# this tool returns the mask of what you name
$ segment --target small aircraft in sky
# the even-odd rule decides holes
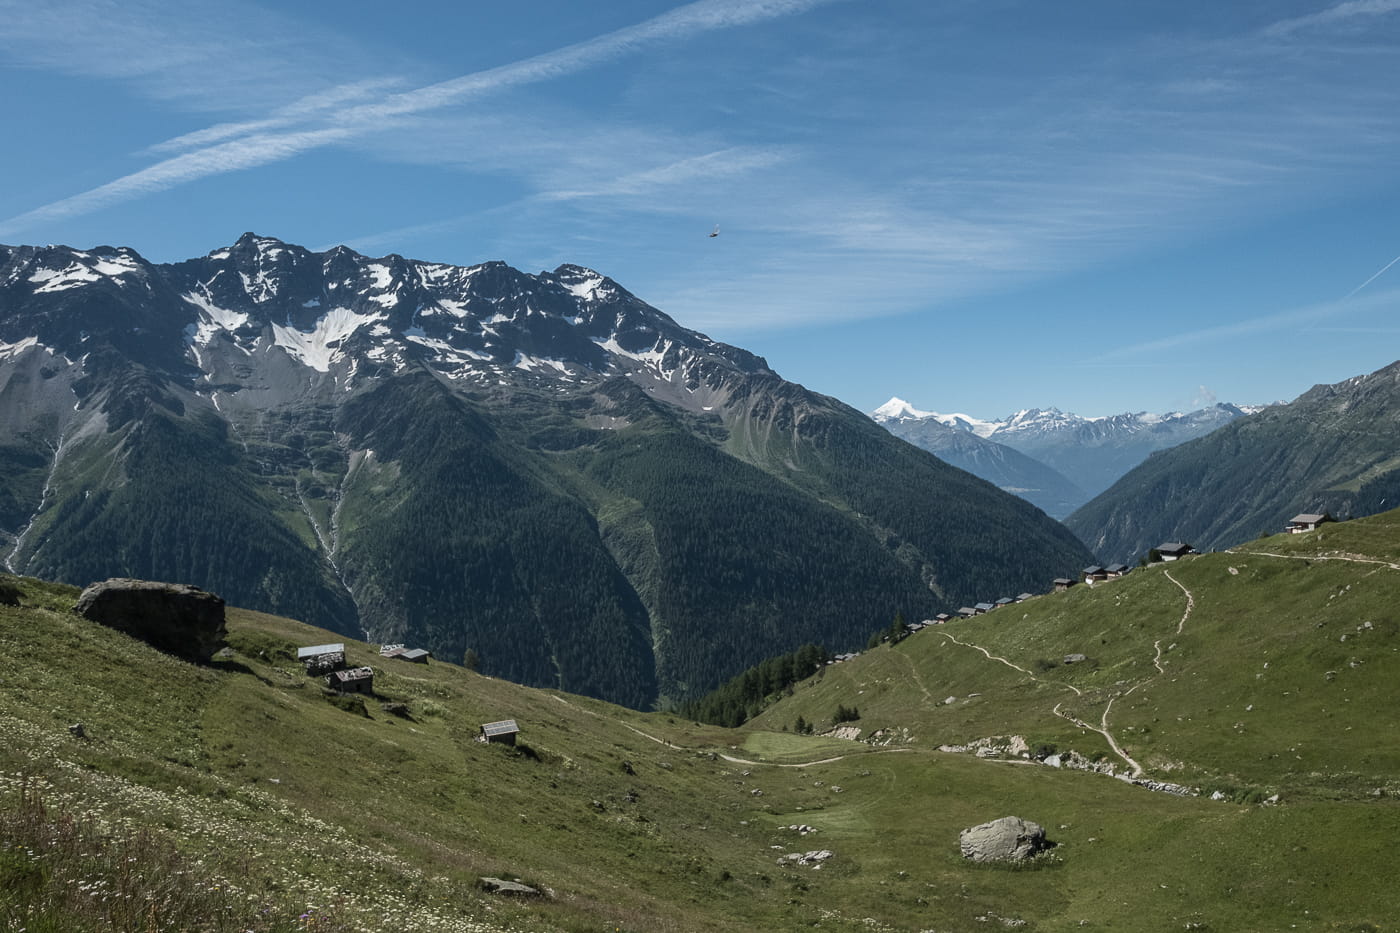
[[[719,235],[720,229],[719,225],[717,224],[712,232],[708,236],[711,238],[717,237]]]

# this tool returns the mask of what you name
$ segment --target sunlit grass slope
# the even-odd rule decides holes
[[[341,639],[292,621],[230,610],[231,657],[196,668],[69,613],[76,590],[21,580],[22,606],[0,608],[0,813],[14,812],[23,785],[121,838],[143,827],[179,848],[199,885],[233,887],[240,900],[292,917],[311,906],[345,928],[368,930],[981,930],[1020,920],[1026,929],[1390,930],[1400,902],[1387,868],[1400,822],[1396,686],[1400,519],[1393,514],[1137,572],[1114,583],[1037,598],[970,622],[929,629],[807,680],[745,729],[723,730],[483,677],[449,664],[382,661],[373,647],[349,641],[350,662],[375,666],[377,698],[332,703],[294,661],[294,646]],[[1011,734],[1132,770],[1111,740],[1152,779],[1202,788],[1202,797],[1163,794],[1094,773],[938,751],[937,746]],[[1012,813],[1044,824],[1058,847],[1021,870],[975,866],[957,854],[960,829]],[[838,705],[859,707],[862,738],[886,729],[879,745],[786,732],[799,715],[824,727]],[[480,876],[519,878],[553,892],[541,901],[507,902],[478,890]],[[481,722],[517,718],[524,747],[514,751],[473,741]],[[778,864],[786,852],[831,850],[819,868]],[[15,894],[0,893],[0,910],[23,909]],[[7,848],[0,872],[26,866]],[[408,719],[380,706],[406,703]],[[68,732],[81,720],[87,740]]]

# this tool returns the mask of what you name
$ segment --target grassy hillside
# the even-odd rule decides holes
[[[747,727],[729,731],[491,679],[449,665],[381,661],[371,646],[349,642],[350,661],[375,666],[377,698],[332,702],[294,663],[294,646],[330,640],[329,632],[261,614],[230,610],[231,656],[197,668],[69,613],[74,589],[20,580],[21,605],[0,607],[0,928],[77,931],[108,902],[71,893],[136,884],[93,844],[40,860],[36,841],[72,812],[143,860],[172,867],[171,929],[696,931],[711,930],[983,930],[1022,920],[1026,929],[1388,930],[1400,906],[1387,866],[1400,819],[1400,739],[1394,689],[1400,652],[1400,515],[1391,514],[1139,572],[1110,584],[1043,597],[868,652],[803,683]],[[1100,732],[1110,737],[1151,778],[1200,787],[1204,796],[1173,796],[1084,771],[937,750],[938,746],[1011,735],[1132,770]],[[1020,870],[971,865],[957,855],[959,829],[1012,813],[1045,824],[1058,848]],[[858,706],[864,743],[785,732],[798,715],[824,724],[838,705]],[[518,878],[553,891],[541,901],[506,901],[478,889],[479,876]],[[516,717],[524,746],[514,751],[471,741],[480,722]],[[785,852],[832,851],[819,868],[778,864]],[[404,717],[380,704],[405,703]]]

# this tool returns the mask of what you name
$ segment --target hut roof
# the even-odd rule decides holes
[[[328,677],[340,683],[351,683],[365,680],[372,679],[374,671],[371,667],[365,666],[345,670],[332,672]]]
[[[481,733],[487,737],[518,733],[520,730],[515,720],[510,719],[501,721],[483,724],[481,727]]]
[[[344,654],[345,650],[344,642],[298,648],[297,655],[297,660],[303,660],[324,655],[337,653]]]

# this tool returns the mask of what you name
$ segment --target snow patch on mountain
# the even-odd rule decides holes
[[[50,293],[69,289],[108,278],[123,286],[127,284],[124,277],[141,271],[140,265],[128,256],[120,253],[109,257],[93,257],[90,253],[75,252],[71,254],[79,261],[71,261],[62,269],[42,268],[35,270],[28,280],[33,284],[43,283],[35,293]]]
[[[340,348],[344,341],[362,326],[371,325],[383,319],[375,316],[357,314],[350,309],[338,307],[329,311],[318,319],[313,331],[307,332],[273,323],[274,344],[280,346],[293,356],[312,368],[323,373],[329,372],[331,364],[340,357]]]
[[[207,295],[192,292],[181,296],[184,300],[199,309],[202,321],[216,328],[231,332],[240,329],[248,323],[248,315],[243,313],[223,308],[213,303]]]
[[[5,359],[17,357],[31,347],[40,346],[36,337],[26,337],[13,344],[7,344],[0,341],[0,357]]]
[[[571,375],[570,370],[565,362],[555,359],[534,357],[518,351],[512,364],[515,368],[530,372],[540,369],[550,368],[564,375]]]
[[[599,275],[594,275],[573,283],[566,283],[564,287],[577,298],[585,300],[596,298],[598,286],[602,284],[603,278]]]
[[[430,313],[438,311],[459,319],[467,318],[470,314],[464,301],[443,298],[439,298],[432,307],[423,309],[419,313]]]
[[[664,361],[674,343],[670,340],[660,342],[650,350],[637,352],[627,350],[618,343],[616,333],[605,339],[596,338],[592,341],[611,354],[640,362],[667,380],[671,379],[675,372],[674,368],[669,370],[663,367]]]

